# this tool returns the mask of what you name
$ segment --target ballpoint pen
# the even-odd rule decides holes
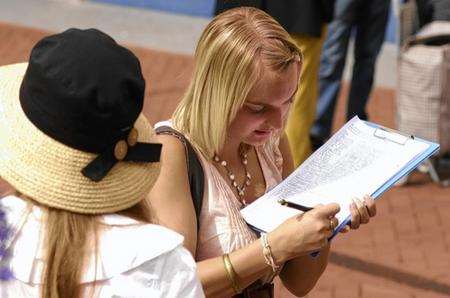
[[[292,208],[305,212],[312,210],[313,208],[290,202],[283,199],[279,199],[278,202],[280,204],[284,206]]]

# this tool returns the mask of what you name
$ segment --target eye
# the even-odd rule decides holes
[[[245,106],[250,112],[255,113],[260,113],[264,111],[266,106],[258,104],[246,103]]]

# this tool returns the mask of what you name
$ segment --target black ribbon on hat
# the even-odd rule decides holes
[[[103,179],[118,161],[149,162],[158,162],[160,159],[160,155],[162,146],[161,144],[137,142],[133,144],[126,139],[122,139],[112,146],[108,147],[104,152],[100,154],[85,167],[81,171],[83,175],[97,182]],[[123,157],[117,155],[116,148],[121,145],[126,146],[126,152]]]
[[[149,162],[158,162],[160,158],[161,144],[156,144],[137,142],[137,131],[133,127],[143,108],[145,84],[139,61],[132,52],[116,43],[111,37],[96,29],[81,30],[77,29],[69,29],[62,33],[43,38],[32,49],[27,70],[24,76],[20,89],[20,104],[27,118],[41,131],[50,137],[69,147],[98,155],[87,165],[81,171],[83,175],[94,181],[101,181],[118,161]],[[134,135],[130,140],[130,133]]]

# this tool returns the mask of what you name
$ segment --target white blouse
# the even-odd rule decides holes
[[[160,226],[149,224],[142,224],[130,218],[119,215],[106,215],[101,217],[106,229],[101,230],[98,241],[98,252],[95,258],[94,245],[91,245],[90,260],[81,279],[84,297],[204,297],[203,290],[196,274],[196,265],[191,255],[183,246],[183,237],[175,232]],[[25,201],[13,196],[9,196],[0,200],[0,206],[6,213],[7,224],[13,231],[9,246],[10,257],[8,262],[14,278],[8,281],[0,281],[0,297],[20,298],[25,297],[39,297],[41,289],[41,279],[44,263],[44,252],[42,248],[41,221],[42,211],[39,207],[33,206],[30,211]],[[92,286],[96,282],[95,288]]]

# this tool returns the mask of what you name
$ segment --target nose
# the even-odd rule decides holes
[[[272,128],[277,129],[281,129],[283,125],[283,121],[284,115],[285,114],[282,109],[277,108],[277,109],[272,110],[272,112],[270,116],[270,121],[269,121]]]

